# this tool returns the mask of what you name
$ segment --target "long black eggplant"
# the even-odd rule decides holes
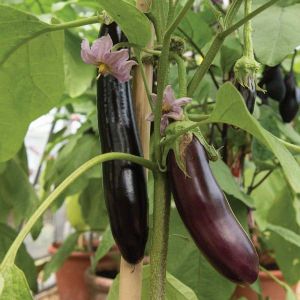
[[[129,264],[136,264],[143,258],[148,235],[148,215],[146,182],[144,169],[139,165],[126,161],[119,160],[103,163],[103,178],[104,194],[110,222],[112,233],[123,257]],[[123,152],[141,156],[141,150],[132,105],[130,86],[130,82],[121,83],[111,75],[99,77],[97,84],[97,100],[98,122],[102,149],[102,153],[113,152]],[[109,34],[115,44],[125,40],[124,36],[121,32],[116,24],[113,23],[109,25],[103,25],[100,32],[100,37]]]
[[[219,272],[232,281],[239,283],[252,283],[257,279],[259,268],[259,262],[257,254],[253,245],[234,215],[223,193],[212,174],[208,161],[205,149],[195,136],[186,148],[185,152],[187,177],[184,173],[178,166],[173,151],[170,151],[167,158],[168,168],[172,191],[176,206],[186,227],[197,245],[210,262]]]

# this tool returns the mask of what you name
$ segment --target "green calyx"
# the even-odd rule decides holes
[[[234,68],[235,78],[241,85],[250,89],[253,88],[253,81],[256,88],[257,86],[256,75],[260,68],[260,64],[253,58],[250,58],[246,56],[242,56],[239,60],[236,61]]]
[[[181,132],[186,128],[191,126],[196,123],[184,120],[171,123],[165,130],[165,134],[163,151],[162,160],[162,165],[166,167],[166,162],[169,151],[173,150],[175,157],[176,161],[179,167],[184,173],[187,176],[189,176],[186,171],[186,149],[188,145],[192,142],[193,137],[196,137],[198,139],[205,149],[209,160],[215,161],[219,159],[220,156],[217,150],[213,146],[208,143],[202,134],[200,129],[197,127],[188,132],[181,135],[177,136],[179,132]]]

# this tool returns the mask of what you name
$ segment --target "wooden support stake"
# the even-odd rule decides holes
[[[140,68],[136,66],[133,82],[133,90],[134,108],[137,126],[140,136],[141,143],[144,157],[149,159],[150,128],[150,122],[146,122],[146,117],[151,111],[143,81]],[[129,264],[121,257],[120,274],[119,300],[141,300],[142,278],[142,271],[143,261],[134,266]],[[148,64],[144,66],[149,88],[152,89],[152,82],[153,70],[152,65]],[[149,10],[150,0],[137,0],[137,6],[141,11],[145,12]],[[154,43],[151,41],[149,45],[150,46]]]

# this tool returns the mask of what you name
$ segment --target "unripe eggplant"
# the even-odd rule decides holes
[[[170,151],[168,155],[168,169],[172,191],[177,209],[185,225],[198,247],[203,253],[214,267],[218,271],[227,278],[237,283],[252,283],[258,278],[259,264],[258,256],[252,243],[234,215],[223,193],[212,174],[208,161],[205,149],[195,136],[185,150],[186,166],[187,177],[184,173],[178,166],[173,151]]]
[[[293,72],[289,72],[285,77],[286,94],[283,100],[280,102],[279,107],[279,111],[283,121],[286,123],[291,122],[297,114],[299,107],[297,100],[296,86],[296,82],[295,77]]]
[[[108,212],[112,233],[123,257],[129,263],[136,264],[143,258],[148,235],[148,211],[146,183],[144,169],[140,165],[126,161],[120,160],[116,160],[103,163],[103,184],[105,200]],[[113,152],[123,152],[141,156],[142,154],[132,106],[132,100],[129,82],[121,83],[111,75],[106,75],[99,78],[97,82],[97,101],[98,123],[101,141],[102,153]],[[124,37],[115,23],[108,25],[103,25],[99,36],[110,34],[114,44],[124,41]]]
[[[265,84],[265,88],[267,92],[267,95],[273,99],[279,101],[279,102],[284,99],[286,92],[286,88],[283,75],[279,64],[278,66],[270,67],[266,66],[265,71],[264,69],[263,77],[261,83]]]
[[[256,97],[256,90],[254,86],[254,88],[250,88],[243,86],[242,85],[238,83],[236,86],[237,86],[237,88],[243,97],[244,99],[244,101],[247,107],[249,112],[252,114],[254,110]]]

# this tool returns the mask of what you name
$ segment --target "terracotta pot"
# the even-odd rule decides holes
[[[85,272],[90,265],[90,258],[93,253],[83,252],[73,252],[56,273],[56,280],[58,291],[60,296],[60,300],[89,300],[89,293],[85,281],[84,277]],[[100,265],[103,264],[111,263],[111,261],[116,261],[116,256],[119,256],[119,251],[115,248],[107,255],[99,262]],[[59,244],[54,244],[48,248],[51,254],[55,254],[59,247]]]
[[[273,300],[285,300],[286,291],[264,272],[259,272],[259,276],[262,292],[264,299],[268,297],[268,299]],[[248,300],[259,300],[258,296],[251,288],[247,286],[243,287],[242,286],[238,286],[232,298],[233,300],[240,299],[242,296]],[[282,281],[284,281],[281,271],[277,270],[273,271],[270,271],[275,277]],[[300,283],[299,283],[292,287],[297,295],[297,299],[300,299],[299,295],[300,287]]]

